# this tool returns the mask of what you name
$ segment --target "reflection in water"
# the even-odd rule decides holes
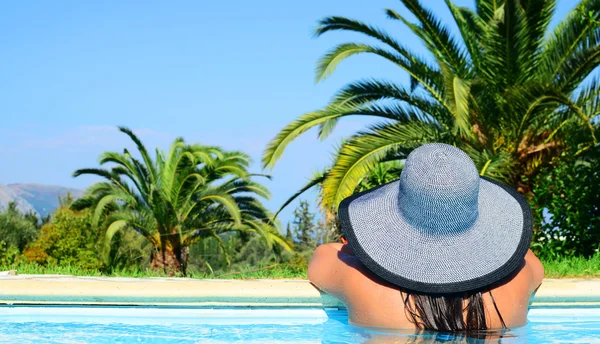
[[[463,335],[439,333],[417,333],[400,335],[388,334],[381,334],[375,333],[370,335],[370,338],[366,340],[363,344],[410,344],[415,344],[419,343],[426,344],[449,343],[487,344],[496,343],[501,343],[506,338],[515,338],[515,335],[505,334],[480,334],[467,336]]]
[[[440,333],[431,331],[426,331],[416,332],[413,330],[386,330],[365,328],[348,324],[346,312],[328,312],[329,320],[322,325],[323,335],[323,339],[322,343],[329,343],[382,344],[395,343],[393,344],[416,343],[430,344],[445,343],[490,344],[493,343],[518,343],[517,336],[524,340],[522,331],[485,331],[473,333],[468,336],[457,334]]]

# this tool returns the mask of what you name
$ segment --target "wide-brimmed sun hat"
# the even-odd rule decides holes
[[[435,143],[421,146],[410,153],[406,161],[399,180],[352,196],[341,202],[338,214],[342,229],[351,248],[362,263],[376,275],[399,287],[422,293],[456,293],[472,291],[492,285],[516,271],[521,265],[530,243],[532,232],[532,219],[531,210],[525,199],[515,190],[498,182],[480,176],[475,165],[468,155],[458,148],[445,144]]]

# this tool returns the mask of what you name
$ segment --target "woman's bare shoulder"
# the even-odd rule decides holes
[[[544,268],[541,262],[530,249],[525,256],[525,264],[528,271],[530,275],[531,284],[530,285],[530,291],[532,292],[536,290],[541,284],[543,280],[544,276]]]
[[[542,282],[544,274],[544,270],[543,266],[537,257],[529,249],[519,269],[509,276],[494,286],[492,286],[492,290],[496,290],[496,292],[508,291],[510,294],[514,295],[523,294],[528,296],[536,290]]]
[[[308,267],[308,280],[321,290],[338,297],[343,295],[344,289],[347,284],[352,271],[356,268],[356,264],[359,264],[358,259],[354,256],[349,248],[345,245],[334,243],[319,246],[314,252]]]

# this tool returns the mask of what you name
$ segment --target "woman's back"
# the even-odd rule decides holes
[[[533,217],[527,200],[515,190],[497,181],[481,177],[476,165],[466,153],[451,145],[434,143],[423,145],[413,150],[408,156],[398,180],[344,199],[338,209],[338,221],[349,245],[324,245],[316,250],[309,268],[309,278],[317,287],[338,297],[348,306],[350,322],[366,326],[392,328],[415,328],[451,332],[467,332],[521,325],[525,324],[529,299],[543,277],[543,270],[537,258],[528,250],[532,235]]]
[[[309,280],[320,289],[341,299],[348,309],[349,321],[354,324],[367,327],[394,329],[415,329],[416,325],[412,321],[405,310],[404,299],[407,295],[401,292],[398,287],[389,284],[366,269],[347,247],[340,244],[330,244],[321,246],[316,250],[309,267]],[[543,278],[543,267],[535,255],[529,251],[520,270],[490,290],[492,295],[488,292],[483,292],[482,296],[486,314],[487,328],[494,329],[502,328],[502,322],[494,306],[494,301],[505,324],[508,328],[525,325],[530,297],[540,284]]]

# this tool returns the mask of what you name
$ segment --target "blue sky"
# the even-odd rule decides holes
[[[182,136],[188,141],[216,145],[249,153],[255,161],[253,171],[260,172],[260,156],[267,143],[285,125],[301,114],[322,107],[335,92],[347,82],[368,77],[385,78],[406,84],[407,76],[396,68],[374,57],[357,57],[344,62],[333,76],[318,85],[314,79],[315,62],[328,50],[341,42],[363,40],[360,36],[344,33],[332,33],[317,39],[312,37],[312,30],[319,17],[338,15],[359,19],[383,28],[420,54],[426,53],[415,37],[399,23],[386,19],[382,9],[390,7],[407,14],[398,0],[212,1],[24,1],[0,2],[0,117],[0,184],[32,182],[84,188],[95,181],[92,177],[71,178],[71,173],[77,168],[97,166],[97,156],[104,150],[121,150],[132,145],[115,128],[120,124],[134,129],[148,146],[166,148],[175,137]],[[290,146],[272,173],[273,180],[265,182],[274,195],[266,204],[273,210],[304,184],[313,171],[321,169],[329,163],[335,145],[345,136],[363,127],[366,121],[352,118],[343,121],[330,139],[320,143],[311,131]],[[451,19],[443,0],[424,1],[447,23]],[[556,20],[565,15],[575,2],[559,0]],[[283,221],[291,220],[292,205],[282,216]],[[455,0],[456,5],[471,6],[473,1]],[[305,199],[314,200],[314,195],[307,195]]]

